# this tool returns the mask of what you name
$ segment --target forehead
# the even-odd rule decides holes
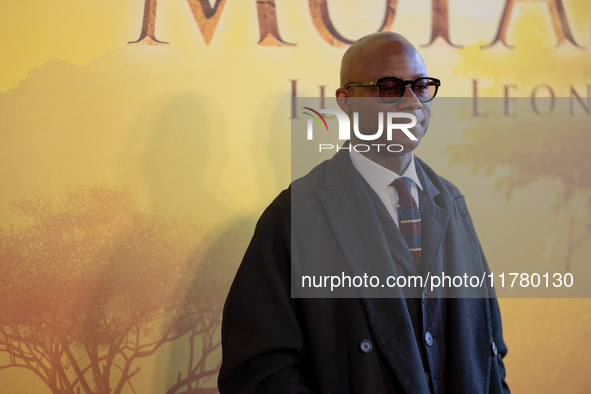
[[[421,56],[411,44],[401,41],[387,40],[383,41],[369,42],[360,49],[354,58],[353,63],[349,69],[350,73],[349,78],[350,81],[366,81],[388,76],[393,76],[407,80],[416,78],[422,76],[427,76],[427,71],[426,66]]]

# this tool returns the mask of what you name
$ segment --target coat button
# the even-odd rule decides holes
[[[491,349],[493,356],[496,356],[498,352],[498,350],[495,342],[493,341],[491,345]]]
[[[425,334],[425,342],[429,347],[433,345],[433,337],[430,331],[426,331]]]
[[[368,353],[372,352],[373,347],[371,342],[369,340],[365,339],[360,343],[360,348],[362,352],[367,354]]]

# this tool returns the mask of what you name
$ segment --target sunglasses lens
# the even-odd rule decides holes
[[[404,85],[402,81],[397,79],[391,78],[386,78],[381,82],[380,89],[380,93],[381,97],[388,101],[395,101],[404,94]]]
[[[416,96],[422,101],[428,100],[432,99],[435,95],[437,87],[434,81],[430,79],[426,78],[424,79],[420,79],[415,82],[413,91]]]

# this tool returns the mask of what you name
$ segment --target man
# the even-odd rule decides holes
[[[424,61],[413,46],[403,37],[390,31],[368,35],[355,43],[344,54],[341,67],[341,86],[336,93],[339,106],[350,117],[358,116],[359,134],[352,133],[350,148],[364,142],[359,136],[370,135],[379,129],[380,115],[394,111],[402,124],[413,115],[417,124],[409,130],[414,138],[400,131],[379,137],[373,148],[362,154],[352,148],[340,150],[332,159],[321,164],[278,196],[261,217],[226,301],[222,331],[223,361],[219,376],[219,390],[225,393],[508,393],[502,357],[508,352],[503,340],[498,304],[492,291],[481,298],[443,298],[441,293],[429,294],[426,288],[409,295],[399,288],[387,289],[394,297],[366,297],[363,288],[358,298],[346,293],[342,298],[292,298],[292,275],[307,270],[341,270],[349,275],[360,274],[369,269],[394,278],[406,275],[441,275],[443,271],[461,274],[462,270],[487,273],[488,269],[462,195],[453,185],[438,176],[412,153],[427,131],[431,103],[440,81],[428,77]],[[400,148],[383,149],[385,144]]]

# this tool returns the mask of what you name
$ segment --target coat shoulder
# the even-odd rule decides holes
[[[326,160],[314,167],[310,172],[303,176],[293,181],[291,185],[292,192],[297,194],[300,193],[304,193],[316,190],[322,186],[326,178],[326,173],[329,160]]]

